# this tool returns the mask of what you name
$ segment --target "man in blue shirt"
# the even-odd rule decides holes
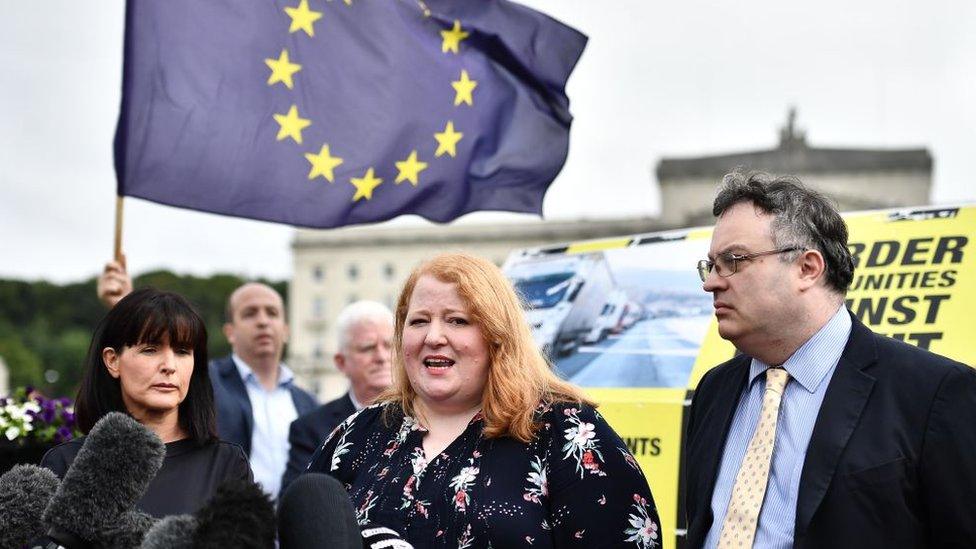
[[[232,347],[232,355],[210,362],[210,376],[214,391],[219,438],[242,445],[249,457],[255,480],[273,497],[277,496],[288,457],[288,430],[290,423],[300,415],[312,410],[317,404],[313,396],[294,385],[294,374],[281,360],[288,333],[283,300],[275,290],[264,284],[251,282],[243,285],[234,291],[228,300],[224,333]]]
[[[822,547],[976,547],[976,372],[965,365],[872,332],[847,311],[843,303],[854,272],[844,221],[824,197],[802,186],[797,179],[738,173],[727,175],[712,209],[717,218],[707,259],[698,263],[704,290],[713,294],[719,334],[736,345],[740,355],[706,373],[699,384],[690,410],[686,438],[686,505],[689,547],[817,548]]]

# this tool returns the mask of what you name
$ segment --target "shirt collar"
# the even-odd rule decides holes
[[[256,383],[257,379],[252,369],[236,354],[232,353],[232,359],[242,380],[246,382],[251,381]],[[294,379],[294,372],[283,363],[279,363],[278,387],[284,387],[291,384]]]
[[[364,407],[356,398],[351,388],[348,392],[348,396],[350,399],[353,405],[355,410],[360,410]]]
[[[848,341],[852,325],[850,315],[845,307],[840,306],[831,319],[794,353],[782,366],[805,390],[811,393],[815,392],[826,376],[836,365]],[[763,374],[770,366],[753,357],[750,367],[749,381],[750,386],[759,375]]]

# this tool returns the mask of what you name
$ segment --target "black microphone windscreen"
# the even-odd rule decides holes
[[[42,519],[44,511],[60,483],[59,479],[51,470],[33,465],[17,465],[0,477],[0,548],[18,548],[26,545],[29,541],[42,535],[46,529]]]
[[[146,534],[139,549],[193,549],[193,541],[198,523],[195,517],[188,515],[175,515],[165,517],[154,525]]]
[[[164,444],[154,433],[126,414],[113,412],[100,419],[91,430],[44,513],[44,520],[50,527],[71,533],[89,542],[104,542],[103,535],[118,540],[140,538],[153,523],[147,515],[132,511],[161,466],[166,452]]]
[[[364,546],[353,506],[346,491],[339,481],[327,475],[316,473],[307,473],[298,477],[286,490],[279,501],[278,516],[278,535],[281,549],[317,549],[325,547],[340,549],[359,549]]]
[[[208,502],[195,515],[197,522],[193,545],[194,549],[223,549],[231,547],[239,549],[265,549],[274,547],[275,529],[274,505],[259,485],[249,480],[236,479],[222,483]]]

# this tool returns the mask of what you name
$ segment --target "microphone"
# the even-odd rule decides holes
[[[324,547],[340,549],[362,549],[363,540],[353,506],[343,486],[335,479],[328,475],[317,473],[306,473],[295,479],[285,491],[279,501],[278,514],[278,534],[281,549],[318,549]]]
[[[147,514],[132,510],[142,496],[162,465],[166,450],[161,440],[151,431],[126,414],[113,412],[106,415],[95,424],[44,512],[43,521],[50,526],[48,536],[62,545],[71,548],[98,545],[108,547],[137,547],[154,521]]]
[[[32,540],[42,535],[46,529],[42,520],[44,511],[60,483],[56,475],[48,469],[32,465],[17,465],[0,477],[0,548],[18,548],[28,544]]]
[[[165,517],[156,523],[146,534],[139,549],[193,549],[193,537],[198,524],[195,517],[188,515],[174,515]]]
[[[249,480],[235,479],[222,483],[208,503],[195,514],[197,525],[193,547],[199,549],[235,547],[245,549],[264,549],[274,546],[275,530],[275,514],[274,505],[268,496],[257,483]]]
[[[403,539],[399,533],[392,529],[372,523],[367,523],[362,526],[361,532],[363,540],[363,549],[414,549],[410,543]]]
[[[139,549],[224,549],[231,546],[237,549],[265,549],[273,547],[275,534],[274,506],[270,499],[257,484],[251,481],[234,479],[224,482],[206,504],[192,516],[184,515],[166,517],[147,532]]]

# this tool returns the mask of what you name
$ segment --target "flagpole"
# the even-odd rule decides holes
[[[124,205],[122,196],[116,196],[115,219],[114,248],[113,258],[114,256],[115,261],[122,263],[122,238],[123,216],[123,207]]]

